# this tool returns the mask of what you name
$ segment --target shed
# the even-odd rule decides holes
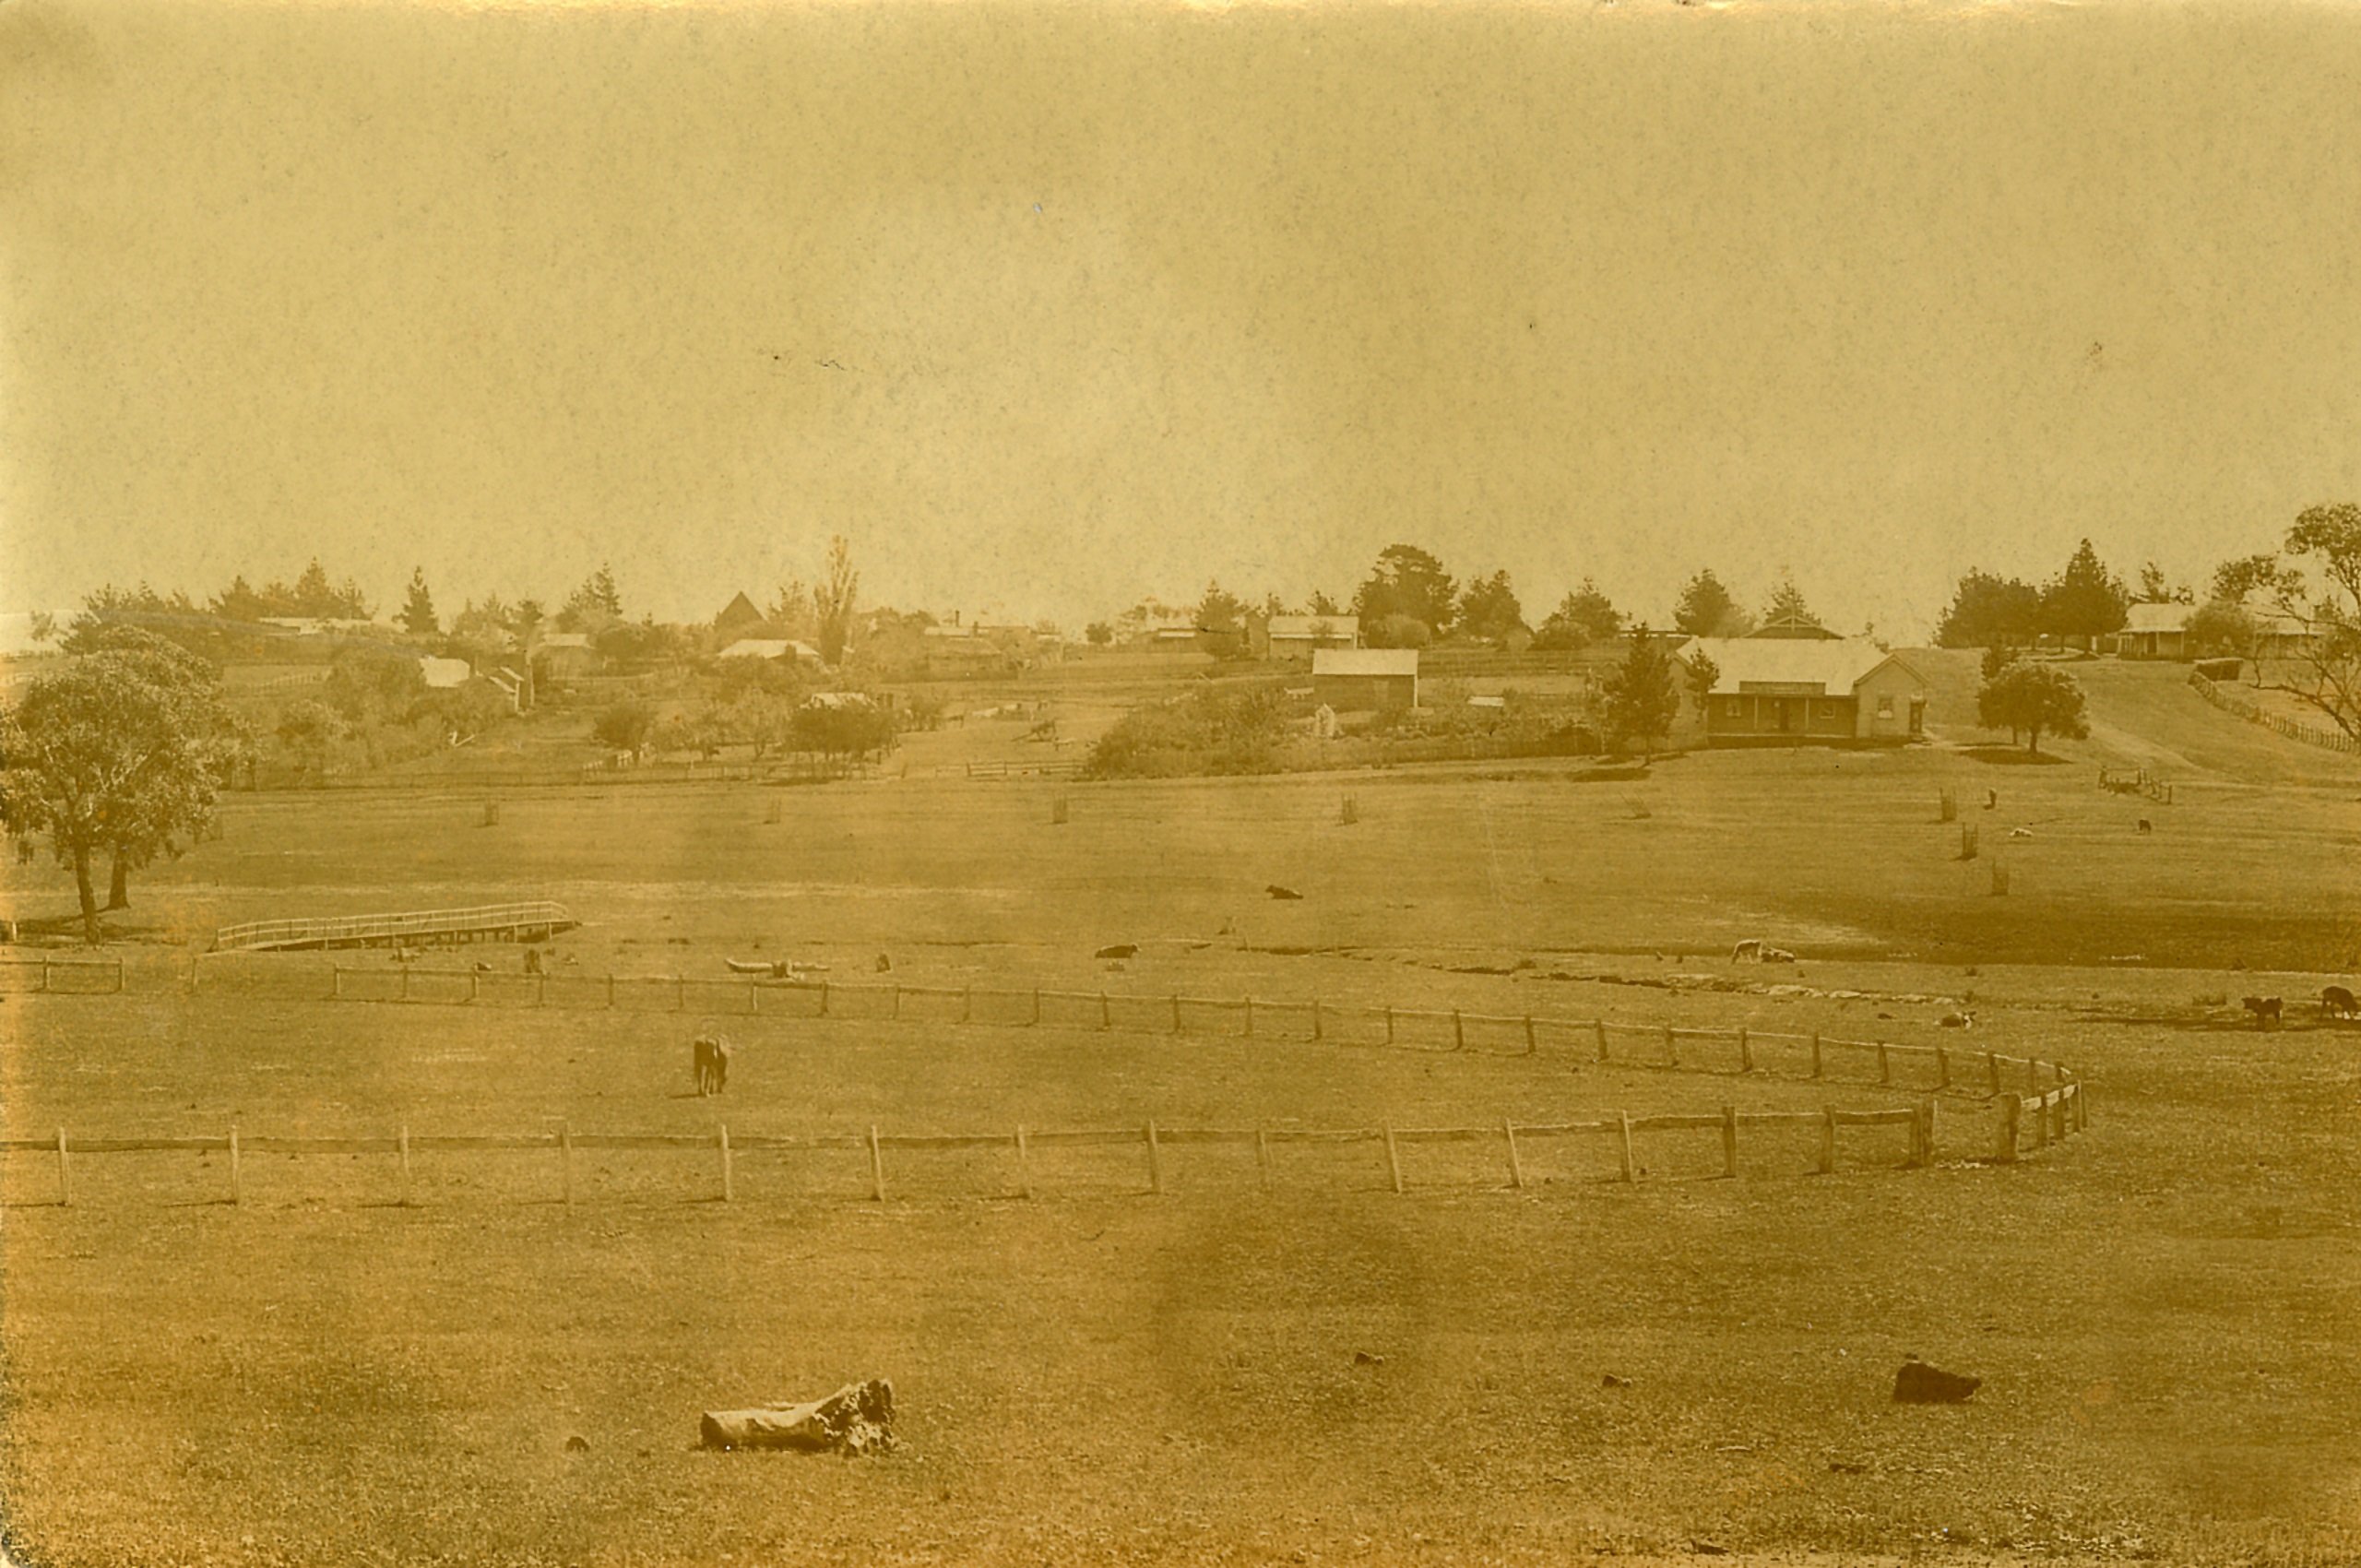
[[[1314,649],[1312,669],[1314,690],[1319,701],[1341,713],[1398,710],[1418,707],[1418,650],[1411,649],[1321,648]]]

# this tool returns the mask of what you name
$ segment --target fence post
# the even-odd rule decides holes
[[[1267,1193],[1270,1183],[1270,1164],[1268,1145],[1265,1131],[1259,1123],[1254,1130],[1255,1147],[1259,1189]]]
[[[1160,1151],[1153,1119],[1145,1123],[1145,1133],[1150,1189],[1151,1194],[1160,1194],[1163,1191]]]
[[[1390,1121],[1382,1124],[1382,1137],[1388,1163],[1393,1191],[1397,1194],[1403,1193],[1405,1189],[1394,1133]]]
[[[1749,1030],[1741,1026],[1738,1031],[1738,1041],[1739,1049],[1741,1074],[1750,1074],[1753,1068]]]
[[[238,1130],[234,1123],[229,1132],[228,1147],[231,1206],[242,1204],[242,1173]]]
[[[606,1006],[611,1010],[615,1005],[615,977],[611,970],[606,979]]]
[[[1596,1045],[1596,1060],[1603,1064],[1609,1060],[1607,1027],[1605,1021],[1601,1018],[1594,1021]]]
[[[1620,1177],[1625,1183],[1632,1183],[1637,1180],[1632,1150],[1631,1131],[1628,1111],[1618,1111],[1618,1121],[1619,1133]]]
[[[1311,1014],[1312,1039],[1319,1040],[1324,1038],[1323,1025],[1321,1001],[1316,995],[1311,1003]]]
[[[1523,1018],[1527,1050],[1525,1054],[1532,1055],[1537,1051],[1537,1044],[1534,1016],[1529,1014]]]
[[[2022,1097],[2014,1095],[2002,1095],[1998,1101],[1999,1109],[1995,1152],[1995,1158],[2001,1161],[2013,1161],[2018,1158],[2019,1126],[2022,1111]]]
[[[1677,1037],[1673,1026],[1667,1025],[1664,1033],[1668,1064],[1676,1067],[1679,1064],[1678,1051]]]
[[[1989,1085],[1989,1093],[1997,1098],[2000,1091],[2000,1072],[1998,1056],[1990,1051],[1986,1051],[1985,1057]]]
[[[1522,1190],[1525,1184],[1513,1118],[1504,1118],[1503,1127],[1513,1189]]]
[[[562,1162],[563,1195],[565,1206],[571,1207],[575,1202],[575,1191],[573,1148],[570,1133],[570,1123],[562,1121],[559,1132],[559,1142]]]
[[[1393,1006],[1389,1004],[1383,1008],[1385,1029],[1385,1043],[1389,1046],[1395,1044],[1395,1026]]]
[[[2077,1131],[2087,1130],[2086,1091],[2078,1075],[2075,1081],[2074,1101],[2076,1110]]]
[[[70,1206],[71,1193],[67,1132],[62,1127],[57,1130],[56,1143],[60,1197],[59,1204],[61,1207]]]
[[[891,987],[890,1016],[893,1020],[898,1021],[901,1009],[902,988],[899,982],[894,982]]]
[[[1463,1018],[1459,1009],[1453,1009],[1452,1014],[1454,1037],[1453,1050],[1457,1051],[1465,1049],[1465,1034]]]
[[[722,1202],[733,1202],[734,1194],[732,1162],[732,1155],[726,1123],[721,1123],[717,1130],[722,1184]]]
[[[1948,1090],[1951,1082],[1950,1064],[1947,1048],[1939,1045],[1936,1050],[1939,1080],[1938,1091]]]
[[[1020,1123],[1015,1130],[1014,1144],[1019,1167],[1020,1180],[1020,1194],[1028,1200],[1034,1195],[1026,1128]]]
[[[2046,1148],[2050,1141],[2050,1125],[2052,1115],[2050,1096],[2046,1093],[2035,1097],[2034,1101],[2036,1116],[2035,1126],[2035,1146],[2037,1150]]]
[[[1823,1073],[1821,1038],[1817,1030],[1812,1033],[1810,1041],[1811,1060],[1810,1076],[1815,1080],[1821,1078]]]
[[[401,1190],[400,1206],[412,1206],[413,1188],[409,1130],[405,1123],[399,1128],[397,1139]]]
[[[41,962],[41,974],[39,990],[45,992],[51,989],[51,971],[52,966],[50,958],[45,954]]]
[[[2029,1091],[2037,1091],[2040,1086],[2039,1077],[2039,1062],[2033,1059],[2027,1059],[2025,1063],[2026,1072],[2026,1087]]]
[[[750,1016],[759,1016],[759,982],[753,980],[749,980]],[[543,983],[545,989],[545,978]]]
[[[480,975],[478,971],[471,969],[469,974],[469,1000],[472,1002],[478,999]]]
[[[1738,1127],[1737,1115],[1734,1106],[1725,1105],[1722,1109],[1722,1139],[1725,1177],[1734,1179],[1738,1174]]]
[[[872,1182],[872,1200],[881,1203],[884,1202],[885,1194],[882,1161],[882,1150],[878,1128],[872,1123],[868,1131],[868,1146]]]
[[[1103,989],[1099,994],[1100,1009],[1100,1028],[1104,1030],[1111,1028],[1111,1009],[1108,993]]]
[[[332,965],[332,999],[341,999],[341,981],[342,970],[341,967]]]
[[[685,1011],[685,979],[676,973],[675,979],[676,993],[676,1011]]]
[[[1821,1174],[1833,1173],[1834,1166],[1835,1134],[1836,1128],[1835,1112],[1833,1108],[1823,1108],[1818,1170]]]
[[[1244,997],[1244,1034],[1246,1038],[1253,1038],[1253,1013],[1254,1002],[1251,995]]]
[[[1887,1042],[1880,1040],[1876,1045],[1879,1081],[1881,1086],[1891,1085],[1891,1065]]]

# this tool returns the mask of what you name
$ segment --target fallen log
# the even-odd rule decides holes
[[[700,1445],[714,1449],[772,1449],[852,1455],[886,1451],[894,1446],[892,1388],[887,1380],[874,1379],[847,1385],[821,1400],[802,1404],[705,1412],[700,1422]]]

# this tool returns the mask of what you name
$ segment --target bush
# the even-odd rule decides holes
[[[1231,691],[1210,687],[1166,703],[1129,713],[1095,743],[1087,766],[1089,776],[1101,778],[1251,774],[1275,771],[1286,730],[1284,697],[1274,686]]]

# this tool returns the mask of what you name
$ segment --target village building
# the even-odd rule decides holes
[[[1842,640],[1841,635],[1827,628],[1807,615],[1789,613],[1765,622],[1749,635],[1754,638],[1828,641]]]
[[[807,643],[789,638],[746,637],[733,642],[721,649],[717,657],[722,659],[752,658],[771,660],[786,659],[794,663],[819,666],[824,662],[818,650]]]
[[[1320,648],[1312,654],[1313,688],[1318,701],[1339,713],[1394,711],[1417,707],[1419,656],[1417,649]]]
[[[2140,602],[2128,605],[2126,625],[2116,635],[2115,648],[2120,658],[2134,659],[2184,659],[2190,656],[2186,629],[2196,607],[2181,602]]]
[[[1320,648],[1352,648],[1359,647],[1358,620],[1350,615],[1253,615],[1247,619],[1248,651],[1253,658],[1309,661]]]
[[[1739,638],[1691,638],[1674,657],[1693,669],[1701,654],[1714,666],[1715,679],[1703,704],[1703,727],[1708,745],[1903,743],[1923,737],[1928,683],[1908,662],[1867,639],[1750,636]]]

